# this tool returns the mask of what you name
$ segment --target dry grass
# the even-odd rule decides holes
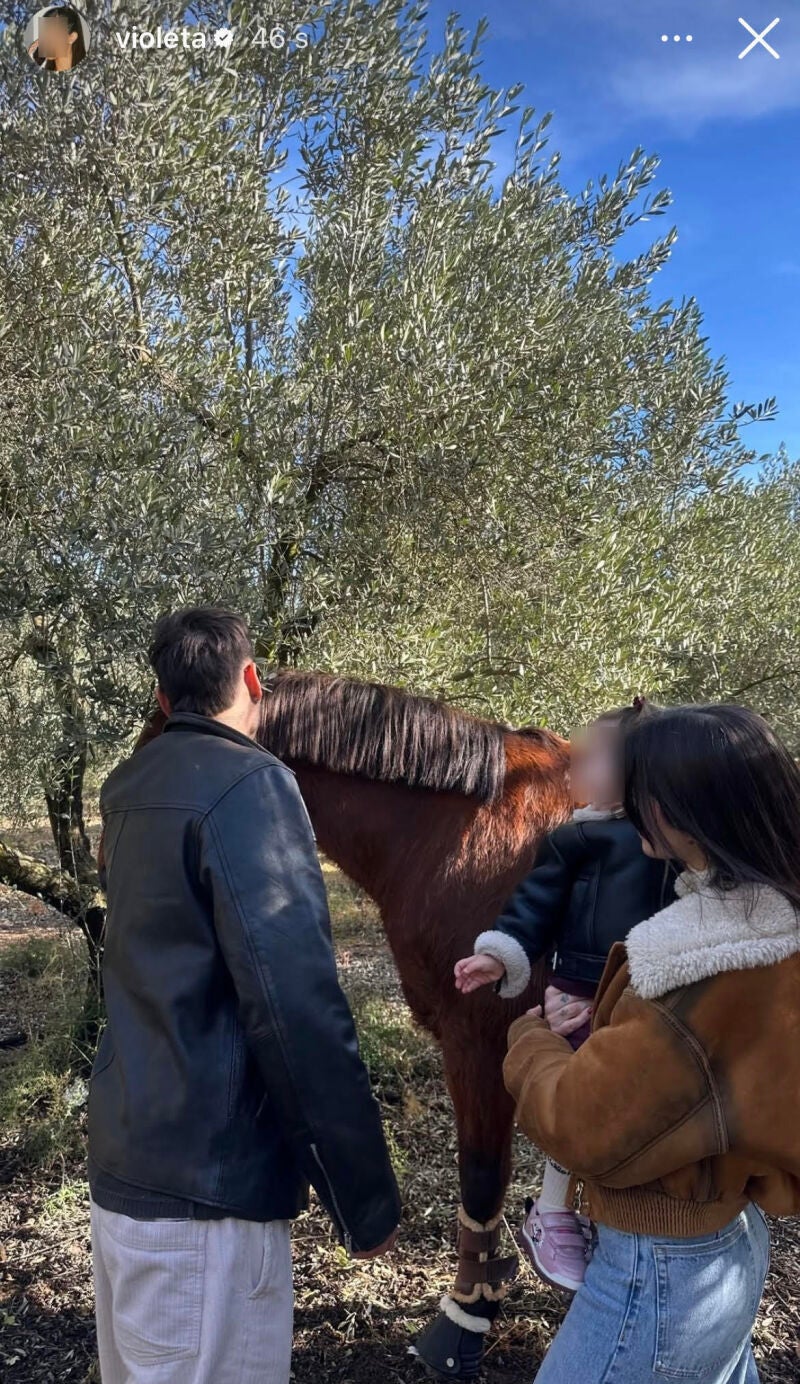
[[[422,1373],[407,1349],[450,1283],[454,1266],[453,1243],[457,1189],[453,1127],[436,1047],[410,1023],[372,906],[326,866],[341,974],[357,1015],[363,1050],[383,1106],[394,1160],[403,1188],[406,1215],[401,1245],[391,1258],[368,1266],[349,1263],[332,1240],[325,1220],[315,1209],[297,1223],[295,1239],[297,1303],[294,1378],[298,1384],[352,1384],[416,1380]],[[88,1205],[81,1156],[85,1117],[80,1093],[59,1068],[65,1053],[57,1048],[49,1053],[50,1070],[26,1100],[8,1099],[8,1091],[19,1093],[27,1065],[35,1069],[37,1054],[23,1049],[4,1056],[0,1085],[5,1094],[5,1132],[0,1137],[5,1186],[0,1221],[0,1377],[8,1384],[96,1384],[88,1235]],[[564,1312],[564,1300],[523,1272],[492,1336],[483,1378],[486,1384],[528,1384]],[[796,1348],[800,1303],[797,1274],[800,1226],[786,1222],[774,1227],[774,1263],[755,1339],[763,1384],[786,1384],[800,1380],[800,1359]],[[47,989],[72,963],[57,937],[49,939],[51,971],[40,953],[18,982],[5,971],[4,1003],[37,1012],[37,977]],[[538,1155],[520,1139],[515,1179],[508,1201],[509,1217],[515,1220],[538,1171]],[[30,1140],[38,1125],[40,1137],[33,1172]]]

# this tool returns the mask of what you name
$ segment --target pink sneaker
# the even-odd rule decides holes
[[[520,1234],[520,1244],[539,1276],[552,1286],[575,1292],[582,1284],[591,1253],[588,1222],[571,1210],[540,1211],[538,1199],[531,1204]]]

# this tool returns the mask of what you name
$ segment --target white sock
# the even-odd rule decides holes
[[[541,1192],[538,1199],[540,1208],[545,1211],[554,1211],[571,1209],[568,1192],[571,1175],[569,1171],[563,1169],[548,1157],[545,1162],[545,1169]]]

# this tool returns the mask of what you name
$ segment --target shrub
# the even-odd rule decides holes
[[[4,1052],[0,1058],[0,1144],[4,1168],[9,1176],[23,1168],[49,1170],[56,1162],[82,1156],[85,1131],[84,1111],[87,1093],[85,1070],[89,1056],[80,1040],[85,1014],[87,968],[81,939],[75,934],[57,938],[34,938],[10,946],[0,953],[0,981],[13,1021],[27,1038],[23,1046]]]

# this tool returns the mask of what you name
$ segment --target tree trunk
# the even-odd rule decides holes
[[[61,736],[53,755],[53,768],[44,785],[44,790],[53,837],[62,870],[73,877],[80,886],[97,887],[99,881],[83,816],[83,787],[87,761],[87,733],[84,713],[69,656],[52,640],[42,622],[35,622],[34,631],[27,641],[26,650],[40,668],[52,693],[61,716]]]
[[[65,714],[62,721],[63,738],[55,757],[55,771],[52,779],[45,787],[45,795],[53,837],[62,869],[82,884],[97,883],[97,871],[84,821],[83,802],[83,785],[86,767],[86,744],[81,727],[72,717]]]
[[[87,760],[87,735],[83,707],[68,653],[52,640],[43,621],[35,619],[33,632],[27,643],[27,651],[41,669],[61,716],[61,735],[53,756],[53,767],[43,787],[61,871],[52,871],[38,861],[3,848],[0,852],[0,877],[26,892],[37,894],[79,925],[87,943],[89,967],[83,1013],[75,1040],[89,1063],[96,1044],[103,1009],[101,967],[105,920],[105,901],[84,820],[83,789]]]

